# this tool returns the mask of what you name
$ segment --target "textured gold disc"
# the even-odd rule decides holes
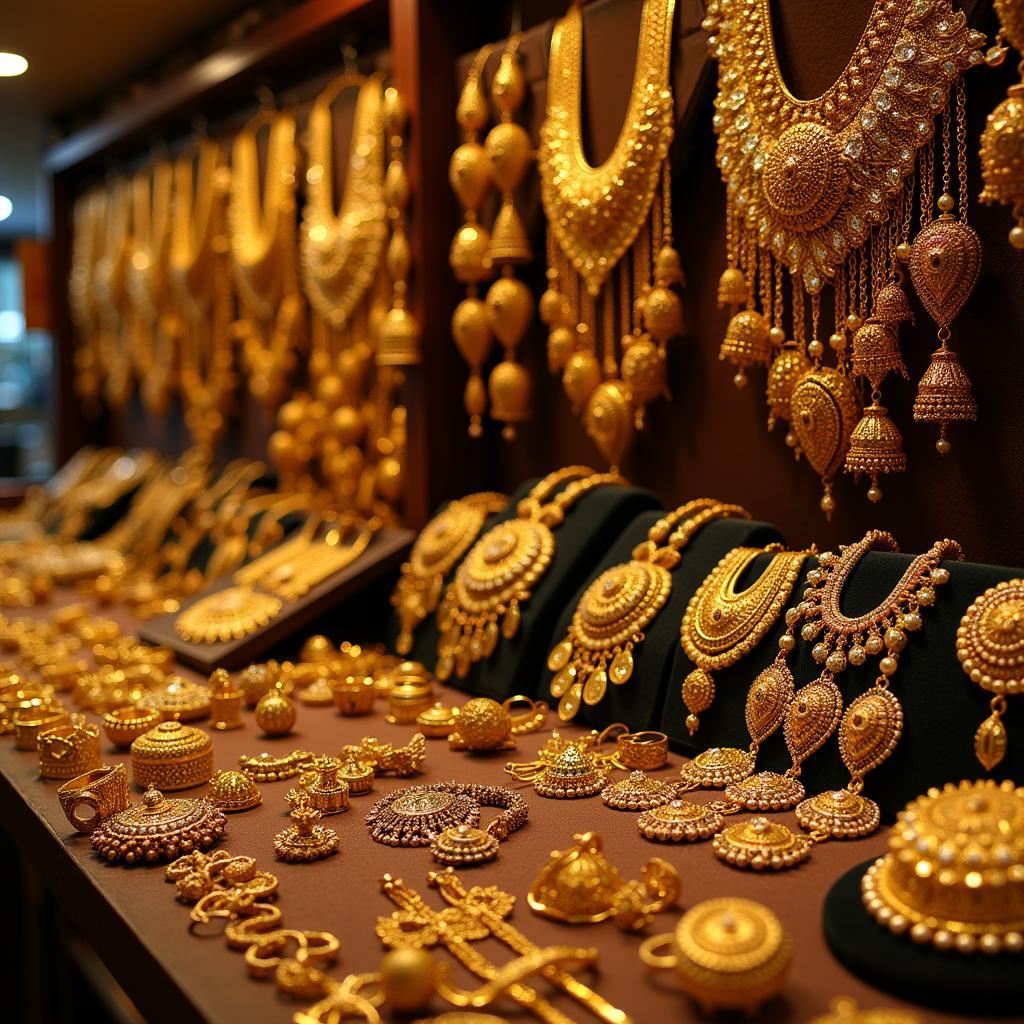
[[[809,857],[814,844],[810,837],[794,832],[783,824],[771,821],[763,817],[757,817],[728,826],[713,839],[713,850],[718,858],[731,866],[743,869],[762,870],[782,870],[796,866]]]
[[[726,799],[751,811],[778,811],[787,810],[797,805],[805,796],[804,786],[796,778],[764,770],[725,788]]]
[[[831,838],[857,838],[868,835],[876,830],[880,821],[880,812],[877,804],[872,800],[844,789],[839,789],[818,794],[803,801],[796,807],[795,813],[798,821],[803,828],[813,833],[825,833]]]
[[[746,778],[754,769],[754,755],[748,751],[735,748],[725,748],[713,747],[702,752],[681,767],[680,777],[683,784],[692,788],[722,788]]]

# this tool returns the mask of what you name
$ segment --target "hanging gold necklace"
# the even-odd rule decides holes
[[[673,286],[682,283],[679,257],[672,243],[669,147],[673,137],[673,102],[670,73],[674,0],[644,0],[630,103],[620,135],[609,158],[599,166],[590,165],[583,151],[581,118],[583,13],[577,2],[555,26],[550,49],[547,114],[542,128],[538,159],[543,203],[548,222],[548,289],[541,301],[541,316],[549,328],[548,356],[552,370],[561,371],[564,387],[599,450],[612,465],[620,463],[643,420],[645,405],[665,391],[665,344],[682,331],[682,307]],[[622,361],[617,355],[616,332],[621,336]]]
[[[772,364],[768,379],[772,419],[790,420],[789,442],[823,479],[822,510],[833,511],[832,480],[841,468],[872,477],[871,499],[879,499],[878,474],[905,468],[900,434],[879,402],[881,380],[890,372],[905,373],[895,331],[910,315],[899,262],[910,255],[909,235],[916,192],[920,192],[922,211],[928,207],[934,173],[934,117],[942,112],[962,72],[979,61],[983,34],[967,30],[965,18],[946,1],[876,0],[858,47],[844,71],[830,88],[812,101],[794,98],[782,79],[772,34],[770,0],[713,0],[704,23],[720,70],[714,125],[718,138],[718,162],[727,190],[727,268],[719,284],[719,302],[734,310],[720,354],[737,366],[736,384],[743,386],[747,367]],[[820,337],[822,292],[830,282],[834,289],[834,331],[828,340],[836,355],[835,367],[822,363],[825,346]],[[869,380],[873,400],[855,430],[860,405],[850,372]],[[810,301],[810,341],[807,337],[806,298]],[[848,364],[849,332],[853,332],[852,364]],[[792,288],[783,288],[783,271],[788,271]]]
[[[705,524],[715,519],[750,516],[741,506],[724,504],[711,499],[698,499],[684,504],[657,521],[649,530],[647,540],[635,548],[630,562],[606,569],[588,587],[577,606],[567,636],[550,651],[546,666],[556,674],[550,685],[551,695],[559,700],[558,713],[561,720],[570,721],[578,712],[582,703],[593,706],[603,699],[609,682],[616,685],[626,684],[633,674],[635,646],[644,640],[644,631],[655,618],[670,596],[672,585],[671,570],[677,566],[689,541]]]
[[[239,301],[239,317],[234,327],[242,342],[251,393],[267,406],[276,407],[284,393],[295,362],[295,351],[304,341],[303,307],[298,285],[296,258],[295,196],[297,155],[294,116],[285,112],[261,111],[236,136],[231,153],[231,185],[227,210],[232,268]],[[269,126],[264,186],[261,197],[257,135],[263,126]]]
[[[224,430],[224,409],[235,387],[233,347],[230,332],[232,301],[224,218],[230,172],[225,165],[219,144],[206,138],[198,143],[194,169],[192,152],[183,153],[175,165],[171,247],[169,263],[170,281],[177,302],[181,389],[186,423],[197,444],[212,444]]]
[[[555,549],[555,530],[564,520],[566,514],[576,501],[599,486],[625,486],[628,482],[616,473],[596,473],[587,467],[571,466],[551,473],[534,486],[517,508],[516,518],[495,525],[475,543],[461,564],[438,610],[440,633],[436,674],[444,681],[454,672],[463,679],[473,664],[494,654],[501,633],[508,640],[517,634],[521,618],[521,608],[549,568]],[[564,484],[568,485],[553,498],[554,492]]]
[[[452,571],[475,540],[487,517],[505,507],[508,495],[490,492],[481,492],[453,501],[424,527],[412,548],[409,559],[402,567],[400,579],[391,597],[391,603],[395,608],[402,628],[395,646],[398,654],[407,655],[412,649],[414,631],[436,608],[442,592],[444,578]]]
[[[734,665],[757,646],[772,627],[789,599],[808,551],[786,551],[778,544],[764,548],[738,547],[727,553],[702,583],[689,602],[680,627],[681,645],[696,668],[688,673],[682,685],[682,696],[689,713],[685,722],[692,736],[699,727],[699,714],[709,709],[714,699],[715,685],[711,672]],[[757,579],[741,590],[737,583],[758,556],[770,552],[772,559]]]
[[[69,305],[77,336],[77,344],[74,355],[75,391],[85,403],[90,414],[96,414],[101,388],[100,379],[101,357],[98,345],[98,313],[93,286],[96,263],[102,251],[101,226],[105,218],[105,192],[101,189],[94,189],[76,198],[73,215],[72,261],[68,284]]]
[[[125,287],[131,220],[130,187],[125,179],[116,179],[107,186],[106,214],[102,255],[94,266],[93,287],[98,316],[98,343],[104,379],[104,395],[110,405],[119,409],[128,399],[132,382],[131,361],[126,342],[126,325],[124,321]]]
[[[171,235],[171,208],[173,168],[169,161],[161,159],[137,174],[132,182],[132,232],[130,257],[126,266],[126,289],[131,307],[129,326],[130,346],[144,404],[150,413],[161,417],[166,414],[174,366],[174,347],[169,336],[169,318],[168,259]]]

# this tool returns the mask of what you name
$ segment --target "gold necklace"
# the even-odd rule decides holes
[[[452,502],[429,522],[419,535],[410,553],[409,559],[402,567],[400,579],[391,597],[391,603],[395,608],[402,628],[395,646],[397,653],[405,656],[412,650],[414,629],[436,609],[442,591],[444,579],[458,563],[475,540],[487,517],[505,507],[508,495],[483,491]]]
[[[626,480],[616,473],[596,473],[587,467],[571,466],[554,472],[543,478],[517,506],[516,517],[494,526],[476,542],[462,562],[438,610],[440,633],[436,674],[444,681],[454,672],[463,679],[474,663],[492,656],[499,641],[499,619],[501,634],[508,640],[516,635],[521,619],[521,608],[549,567],[555,550],[555,530],[564,520],[566,513],[578,499],[600,486],[626,486]],[[568,485],[552,499],[552,494],[564,484]]]
[[[296,149],[294,116],[285,112],[261,111],[237,134],[232,149],[230,190],[227,211],[232,269],[239,300],[240,315],[234,327],[241,339],[252,394],[267,405],[275,408],[284,393],[295,362],[294,352],[304,341],[303,308],[297,279],[295,225]],[[257,134],[262,126],[269,126],[265,179],[261,198]]]
[[[126,290],[130,305],[129,333],[134,365],[144,403],[149,413],[161,417],[166,414],[174,366],[174,347],[168,333],[169,322],[168,257],[170,245],[173,166],[168,160],[161,159],[137,174],[131,183],[132,221],[131,251],[126,266]]]
[[[102,254],[94,266],[93,288],[98,316],[97,342],[104,379],[104,395],[109,405],[119,408],[127,401],[132,384],[131,361],[126,342],[126,325],[124,321],[125,287],[131,224],[130,187],[127,181],[119,178],[107,185]]]
[[[558,714],[561,721],[572,721],[583,703],[594,706],[603,699],[609,682],[621,686],[633,676],[635,647],[644,640],[644,630],[654,620],[672,592],[671,570],[677,566],[689,541],[706,523],[719,518],[750,517],[741,506],[724,504],[711,499],[699,499],[686,503],[657,521],[648,532],[647,540],[634,549],[631,561],[605,570],[588,587],[578,604],[566,637],[550,651],[546,666],[556,674],[550,684],[551,695],[559,699]]]
[[[172,230],[169,264],[170,280],[180,314],[177,325],[181,386],[186,424],[197,443],[210,444],[224,431],[224,409],[235,387],[234,356],[231,334],[232,300],[225,233],[225,206],[230,175],[219,144],[206,138],[197,144],[194,169],[192,152],[183,153],[175,164]]]
[[[73,214],[72,261],[68,284],[69,307],[77,336],[77,346],[74,353],[75,391],[85,403],[90,414],[98,413],[96,406],[101,392],[100,377],[101,359],[98,347],[98,315],[93,284],[96,262],[102,249],[101,230],[106,200],[104,190],[96,188],[76,198]]]
[[[923,5],[911,0],[876,0],[852,60],[831,87],[815,99],[797,100],[783,82],[773,38],[769,0],[713,0],[704,23],[720,73],[714,125],[718,138],[718,162],[727,190],[727,268],[719,283],[719,304],[733,309],[720,356],[737,366],[736,385],[743,386],[747,367],[771,364],[769,387],[772,419],[790,419],[789,442],[823,480],[822,508],[828,516],[835,507],[831,480],[840,469],[872,477],[869,499],[879,500],[878,475],[906,467],[900,434],[879,402],[881,381],[889,372],[905,373],[896,335],[899,322],[910,318],[900,262],[910,258],[910,232],[916,192],[927,219],[934,176],[933,118],[945,109],[955,84],[961,106],[960,74],[979,61],[983,34],[967,30],[965,17],[945,0]],[[830,282],[834,289],[834,331],[828,340],[837,357],[834,368],[821,362],[826,348],[819,336],[822,292]],[[868,379],[873,400],[858,424],[859,402],[850,374]],[[791,274],[790,313],[785,312],[783,270]],[[810,299],[811,336],[807,341],[806,298]],[[947,144],[943,184],[950,184]],[[942,274],[955,274],[947,257]]]
[[[594,443],[613,466],[621,461],[643,420],[645,405],[665,391],[665,344],[683,331],[681,304],[673,286],[682,283],[679,256],[672,243],[669,147],[674,133],[670,65],[674,0],[644,0],[630,104],[611,157],[596,167],[583,154],[581,117],[583,13],[577,2],[555,26],[550,49],[547,108],[538,155],[543,204],[548,221],[548,289],[541,301],[540,315],[549,328],[548,355],[551,368],[562,373],[563,385]],[[616,330],[622,338],[621,363],[616,352]]]
[[[689,659],[696,667],[684,678],[682,696],[689,713],[685,722],[691,736],[699,727],[699,714],[709,709],[714,699],[716,685],[710,672],[734,665],[757,646],[774,624],[791,594],[808,551],[787,552],[779,544],[764,548],[738,547],[728,552],[702,583],[689,602],[680,627],[681,643]],[[772,559],[757,579],[741,590],[736,585],[758,555],[771,552]]]

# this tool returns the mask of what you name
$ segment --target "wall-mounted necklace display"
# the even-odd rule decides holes
[[[174,168],[172,228],[169,267],[170,282],[178,310],[177,340],[180,362],[180,384],[186,424],[196,443],[211,445],[223,433],[227,408],[236,385],[231,328],[233,308],[225,217],[230,175],[221,147],[214,140],[202,139],[195,148],[179,156]]]
[[[103,247],[102,225],[105,219],[106,194],[102,188],[95,188],[80,195],[74,204],[72,234],[71,267],[68,282],[68,305],[78,341],[74,353],[74,384],[77,395],[83,400],[90,415],[98,414],[97,404],[101,395],[100,358],[98,347],[98,314],[93,287],[95,266]]]
[[[231,150],[231,184],[227,209],[232,273],[238,297],[238,317],[232,328],[239,343],[250,392],[268,408],[275,408],[287,392],[297,353],[304,345],[306,337],[304,307],[299,290],[296,251],[296,177],[298,156],[295,119],[289,112],[263,109],[236,134]],[[258,135],[267,129],[265,164],[261,189]]]
[[[649,530],[647,540],[635,548],[630,562],[606,569],[589,586],[578,603],[567,636],[551,650],[546,664],[555,675],[550,684],[551,695],[559,700],[558,713],[562,722],[573,719],[583,703],[593,706],[602,702],[609,683],[622,686],[633,676],[635,646],[643,642],[645,631],[667,601],[672,589],[671,570],[677,566],[690,540],[705,524],[719,518],[750,517],[741,506],[724,504],[711,499],[698,499],[682,505],[656,522]]]
[[[542,127],[538,161],[547,226],[548,289],[540,302],[541,316],[549,329],[548,354],[552,370],[561,373],[565,390],[600,452],[613,467],[618,466],[643,423],[645,406],[666,391],[666,343],[683,332],[682,307],[676,288],[682,281],[679,256],[673,245],[669,151],[674,132],[674,108],[670,77],[674,0],[644,0],[630,104],[611,156],[596,167],[585,158],[582,135],[583,11],[577,2],[555,26],[550,50],[546,117]]]
[[[990,114],[981,138],[980,155],[984,188],[979,198],[982,203],[1002,203],[1010,206],[1016,223],[1009,233],[1009,242],[1019,250],[1024,249],[1024,61],[1018,66],[1023,80],[1011,87],[1006,98]],[[1000,23],[1000,30],[995,46],[986,53],[986,62],[991,66],[999,66],[1006,60],[1007,42],[1024,58],[1024,11],[1016,0],[993,0]]]
[[[135,175],[131,182],[132,226],[130,252],[126,265],[126,296],[129,302],[127,330],[135,375],[138,379],[142,400],[148,412],[158,418],[166,415],[175,374],[176,362],[172,334],[173,313],[170,307],[168,264],[172,228],[171,209],[174,169],[169,159],[158,159]]]
[[[769,0],[712,0],[704,23],[720,73],[714,127],[718,137],[718,163],[727,191],[727,268],[719,284],[719,302],[733,311],[720,356],[737,366],[736,384],[744,385],[748,367],[769,364],[770,421],[789,419],[789,442],[823,479],[822,509],[830,516],[835,504],[831,485],[840,468],[871,477],[870,499],[879,499],[878,475],[905,467],[901,435],[879,402],[881,382],[888,372],[904,370],[895,331],[909,314],[900,261],[909,260],[915,285],[939,326],[942,345],[919,388],[914,418],[943,423],[967,416],[963,371],[945,345],[949,324],[971,290],[978,254],[964,222],[966,199],[962,185],[957,218],[949,191],[951,94],[961,140],[963,116],[962,72],[979,62],[983,34],[967,29],[965,17],[946,1],[876,0],[852,60],[829,89],[813,100],[796,99],[783,81],[774,41]],[[943,114],[942,216],[930,220],[935,171],[934,118]],[[834,330],[827,342],[837,355],[834,367],[822,362],[826,347],[821,338],[822,296],[828,284],[834,292]],[[871,402],[862,414],[853,375],[865,376],[872,389]],[[915,203],[921,211],[924,229],[912,252],[909,235]],[[956,163],[962,184],[966,181],[966,155],[960,144]],[[807,302],[811,332],[807,338]]]
[[[515,439],[515,424],[528,416],[531,387],[527,370],[515,360],[515,353],[534,315],[534,300],[528,287],[514,276],[514,267],[532,262],[533,255],[527,233],[515,205],[515,195],[534,157],[529,133],[513,119],[525,97],[525,85],[519,62],[520,33],[510,36],[491,84],[491,94],[500,112],[500,121],[487,134],[482,146],[478,139],[489,118],[480,80],[492,46],[481,48],[470,68],[455,114],[465,137],[449,163],[449,178],[466,218],[452,243],[448,259],[457,278],[467,286],[467,298],[460,303],[452,317],[452,337],[471,370],[463,401],[470,418],[469,433],[473,438],[482,434],[481,418],[488,408],[481,370],[489,355],[495,334],[503,350],[503,359],[490,373],[488,388],[492,418],[505,424],[501,435],[507,440]],[[480,223],[479,210],[492,182],[501,194],[499,211],[490,232]],[[501,272],[481,302],[477,286],[490,279],[496,270]]]
[[[109,405],[118,409],[127,401],[133,381],[133,369],[127,339],[127,323],[124,315],[126,278],[131,236],[131,187],[128,179],[116,178],[106,186],[104,237],[102,254],[94,266],[93,277],[94,298],[98,315],[97,347],[100,356],[104,398]]]

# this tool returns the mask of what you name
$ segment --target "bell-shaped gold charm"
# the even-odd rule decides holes
[[[519,363],[507,359],[497,364],[491,372],[488,384],[492,418],[505,424],[502,431],[503,439],[510,441],[515,438],[515,424],[523,421],[528,418],[531,392],[531,383],[528,371]]]
[[[552,374],[560,373],[565,370],[566,366],[576,347],[576,333],[567,326],[556,326],[549,332],[547,343],[547,351],[548,365]]]
[[[636,336],[628,335],[623,340],[623,354],[621,362],[621,374],[623,382],[628,386],[635,409],[635,426],[638,431],[644,430],[645,405],[666,392],[666,357],[662,348],[645,335]]]
[[[685,277],[681,265],[681,260],[678,250],[667,244],[661,248],[656,256],[654,269],[656,283],[660,286],[667,287],[675,285],[682,286],[685,282]]]
[[[907,372],[901,356],[895,330],[887,323],[878,318],[872,317],[859,327],[853,337],[851,370],[854,375],[866,378],[874,391],[879,388],[884,378],[892,371],[906,378]]]
[[[913,312],[906,293],[898,281],[892,281],[880,289],[874,303],[874,317],[894,328],[900,323],[907,321],[913,321]]]
[[[746,279],[743,271],[736,267],[729,267],[721,275],[718,287],[718,303],[719,307],[738,306],[746,302],[748,297],[748,289]]]
[[[789,421],[791,417],[790,402],[794,386],[801,376],[811,368],[810,361],[803,349],[793,339],[785,342],[772,362],[768,372],[766,391],[766,397],[769,408],[768,429],[773,429],[776,420]]]
[[[864,411],[861,419],[853,430],[844,465],[846,471],[858,475],[862,473],[869,475],[871,483],[868,493],[869,500],[876,502],[883,496],[878,483],[878,476],[882,474],[902,472],[906,469],[906,457],[902,447],[902,437],[898,429],[888,416],[885,408],[873,401]]]
[[[563,386],[576,413],[582,410],[590,397],[602,381],[601,367],[594,353],[587,349],[575,351],[567,360],[562,376]]]
[[[421,333],[419,324],[415,317],[404,307],[396,305],[389,310],[380,328],[376,358],[378,366],[392,366],[415,365],[420,362],[420,347]]]
[[[1024,82],[1010,88],[1007,98],[990,113],[982,135],[980,151],[984,188],[979,198],[984,203],[1004,203],[1014,208],[1017,223],[1010,233],[1010,242],[1015,248],[1024,249],[1024,134]]]
[[[585,430],[614,471],[619,467],[635,436],[634,411],[629,389],[622,381],[611,380],[601,383],[591,394],[586,405],[583,419]]]
[[[451,244],[449,252],[449,263],[457,279],[464,283],[474,283],[489,279],[492,275],[492,268],[488,255],[490,240],[489,232],[480,223],[466,221],[457,232]]]
[[[533,255],[526,230],[516,209],[511,192],[504,197],[497,217],[492,228],[488,250],[488,259],[492,266],[513,265],[522,265],[532,261]]]
[[[720,347],[719,358],[730,362],[739,369],[733,381],[737,387],[743,387],[746,382],[745,368],[755,365],[767,365],[771,355],[771,346],[768,326],[761,314],[754,310],[742,310],[734,315],[728,324],[725,337]]]
[[[950,450],[950,443],[945,435],[947,425],[952,422],[970,422],[976,419],[976,406],[971,382],[954,351],[944,345],[932,352],[930,363],[919,383],[913,409],[914,420],[918,422],[938,423],[940,427],[940,437],[936,444],[937,452],[945,454]]]

